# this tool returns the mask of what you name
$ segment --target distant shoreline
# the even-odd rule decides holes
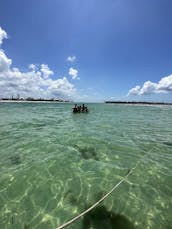
[[[37,99],[39,100],[35,99],[32,100],[22,99],[17,100],[19,99],[0,99],[0,102],[4,103],[8,102],[7,103],[9,102],[10,104],[11,102],[14,103],[12,102],[23,103],[28,103],[32,102],[37,103],[69,103],[72,101],[64,100],[41,100]]]
[[[50,100],[52,99],[48,100],[44,99],[40,100],[35,99],[31,100],[23,99],[0,99],[0,103],[29,103],[33,102],[34,103],[74,103],[73,101],[65,100]],[[162,102],[153,102],[137,101],[139,102],[135,101],[106,101],[103,103],[110,104],[118,104],[135,105],[172,105],[172,103]]]
[[[105,101],[105,103],[110,104],[129,104],[136,105],[134,104],[139,105],[172,105],[172,103],[162,102],[146,102],[138,101],[140,102],[134,101]]]

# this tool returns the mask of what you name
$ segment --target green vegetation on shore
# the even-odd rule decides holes
[[[172,103],[160,102],[153,102],[139,101],[105,101],[105,103],[118,104],[136,104],[151,105],[172,105]]]
[[[46,101],[47,102],[71,102],[69,100],[57,99],[52,99],[54,98],[50,99],[46,99],[42,98],[37,99],[35,98],[29,97],[25,99],[23,98],[4,98],[0,99],[2,101],[36,101],[40,102],[38,101],[42,102]]]

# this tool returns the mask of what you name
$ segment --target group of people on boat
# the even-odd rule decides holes
[[[80,105],[75,104],[75,106],[73,108],[73,112],[76,112],[74,113],[79,112],[88,112],[88,110],[87,106],[84,105],[86,104],[82,104],[82,106]]]

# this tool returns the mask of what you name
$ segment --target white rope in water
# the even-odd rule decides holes
[[[143,159],[147,154],[145,154],[136,164],[133,168],[129,170],[129,171],[115,186],[106,194],[99,200],[95,203],[89,208],[84,211],[77,216],[68,221],[62,225],[56,228],[57,229],[62,229],[68,226],[73,223],[79,219],[87,213],[93,209],[98,205],[105,199],[116,189],[124,182],[126,178],[130,176],[133,171],[134,170],[135,170],[138,165]]]

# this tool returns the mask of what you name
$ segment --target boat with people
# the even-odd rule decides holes
[[[71,109],[73,109],[73,113],[87,113],[88,111],[87,105],[86,107],[85,104],[82,104],[82,106],[80,105],[75,104],[75,106]]]

